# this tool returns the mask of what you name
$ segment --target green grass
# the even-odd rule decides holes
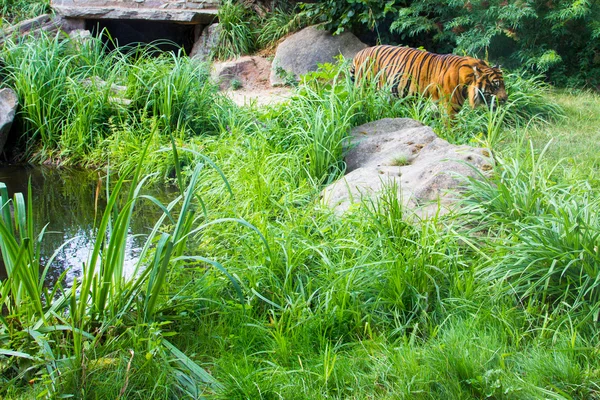
[[[269,48],[274,46],[280,39],[305,27],[310,24],[305,15],[295,11],[296,10],[288,10],[280,8],[275,8],[274,10],[266,15],[261,22],[260,26],[261,26],[257,41],[259,48]]]
[[[50,11],[49,1],[45,0],[0,0],[0,30],[4,24],[10,25],[11,24],[15,24],[23,20],[36,17]]]
[[[61,35],[43,35],[35,41],[9,42],[0,50],[4,60],[5,83],[14,87],[22,104],[17,123],[22,133],[20,144],[27,159],[39,162],[50,161],[63,164],[105,163],[107,154],[100,154],[101,162],[91,156],[118,132],[143,123],[142,131],[151,131],[154,123],[170,132],[180,131],[185,128],[187,136],[216,133],[216,114],[230,106],[229,102],[216,94],[216,87],[208,81],[207,66],[171,53],[153,57],[154,47],[137,48],[125,53],[117,51],[109,52],[99,39],[90,39],[82,44],[66,39]],[[115,86],[125,88],[123,92],[115,91]]]
[[[541,150],[549,143],[545,158],[550,164],[560,163],[559,168],[566,178],[576,180],[587,180],[597,187],[599,183],[597,176],[600,166],[600,96],[596,93],[579,91],[574,93],[563,90],[558,90],[549,94],[551,100],[562,107],[567,117],[559,120],[552,124],[541,126],[535,126],[530,129],[523,131],[525,140],[531,140],[537,150]],[[521,135],[511,135],[501,147],[508,152],[512,152],[521,140]]]
[[[12,49],[34,64],[48,58],[56,68],[40,71],[73,96],[34,95],[46,87],[19,57],[7,58],[9,77],[25,101],[20,116],[30,154],[52,154],[75,162],[106,166],[121,173],[102,220],[102,233],[75,290],[57,291],[59,300],[43,302],[39,259],[24,200],[2,195],[2,256],[11,269],[11,278],[1,282],[3,312],[0,324],[0,397],[19,398],[70,395],[79,398],[181,398],[390,399],[600,399],[599,260],[598,180],[593,179],[597,164],[594,143],[600,111],[600,98],[594,94],[556,91],[531,78],[507,74],[512,102],[496,111],[463,109],[452,122],[427,99],[395,99],[369,85],[355,89],[346,74],[347,65],[327,65],[307,78],[287,104],[261,109],[235,107],[206,82],[206,69],[171,56],[105,54],[98,47],[73,53],[66,44],[50,38],[35,44],[14,44]],[[490,178],[471,184],[460,212],[419,222],[407,217],[392,186],[377,203],[365,201],[340,217],[318,202],[321,188],[344,172],[342,145],[351,127],[383,117],[416,117],[452,143],[488,144],[498,161]],[[139,273],[130,281],[121,276],[123,246],[134,207],[162,207],[164,214],[149,231]],[[92,75],[126,87],[130,106],[110,105],[107,98],[78,97],[72,84]],[[168,205],[142,195],[148,179],[177,184],[181,195]],[[55,115],[57,128],[46,129],[33,117]],[[105,88],[93,87],[93,94],[108,94]],[[558,163],[567,153],[574,161]]]

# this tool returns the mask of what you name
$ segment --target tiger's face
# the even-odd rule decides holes
[[[474,78],[469,95],[472,96],[471,103],[477,105],[484,104],[493,109],[499,105],[505,103],[508,98],[501,69],[498,66],[490,67],[482,62],[481,65],[473,66]]]

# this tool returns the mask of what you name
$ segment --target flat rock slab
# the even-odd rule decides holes
[[[16,93],[11,88],[0,89],[0,153],[2,153],[12,125],[18,104],[18,98]]]
[[[212,21],[217,14],[219,0],[169,0],[165,1],[149,0],[93,0],[89,1],[79,0],[52,0],[51,7],[60,15],[67,18],[82,19],[146,20],[178,22],[183,23],[207,23]]]
[[[439,211],[444,212],[448,211],[457,198],[456,194],[464,183],[464,177],[478,178],[481,174],[491,170],[493,162],[487,149],[453,145],[438,137],[431,128],[411,119],[405,118],[388,119],[373,122],[357,127],[352,130],[345,159],[347,166],[347,175],[325,188],[322,193],[323,202],[341,214],[366,196],[376,200],[386,187],[397,187],[398,197],[406,208],[412,209],[420,217],[432,216]]]
[[[53,18],[50,14],[45,14],[34,18],[22,21],[20,23],[4,28],[0,28],[0,45],[3,45],[7,38],[36,34],[43,31],[46,32],[56,32],[60,29],[64,29],[65,25],[63,20],[59,18]]]

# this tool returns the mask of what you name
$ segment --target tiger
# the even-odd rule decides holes
[[[505,87],[502,71],[499,66],[490,67],[485,61],[470,57],[465,57],[449,54],[437,54],[412,48],[387,45],[380,45],[366,48],[358,52],[354,58],[350,71],[351,78],[357,83],[364,79],[372,79],[377,76],[377,86],[380,88],[387,84],[391,85],[392,93],[399,97],[417,94],[431,97],[435,101],[442,101],[446,106],[451,116],[459,111],[467,99],[472,108],[482,104],[494,107],[499,103],[505,103],[508,97]]]

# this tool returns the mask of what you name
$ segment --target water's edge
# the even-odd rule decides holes
[[[22,193],[26,201],[29,182],[31,183],[35,232],[37,236],[47,223],[47,228],[41,248],[42,266],[59,247],[68,241],[58,254],[48,272],[47,283],[52,284],[66,271],[65,283],[68,287],[75,277],[80,276],[83,264],[87,261],[88,255],[96,236],[96,229],[106,205],[106,174],[98,171],[48,166],[10,165],[0,165],[0,181],[7,185],[11,197],[18,192]],[[156,207],[146,207],[142,206],[134,210],[129,238],[127,242],[126,267],[132,268],[137,258],[143,238],[134,236],[147,234],[161,213]],[[166,188],[148,187],[145,193],[164,199],[174,196]],[[6,279],[6,272],[0,258],[0,280]]]

